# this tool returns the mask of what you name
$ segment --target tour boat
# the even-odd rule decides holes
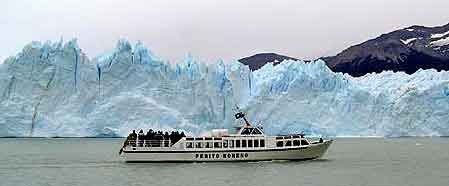
[[[126,162],[222,162],[245,161],[261,161],[284,160],[309,160],[318,158],[323,156],[333,141],[320,139],[313,141],[306,138],[301,134],[273,136],[265,136],[262,127],[253,127],[245,117],[244,113],[240,112],[235,115],[237,120],[243,118],[244,122],[243,126],[238,127],[235,134],[229,134],[226,129],[219,129],[212,130],[211,135],[202,137],[184,137],[175,140],[169,139],[149,140],[141,139],[131,140],[127,139],[119,153]]]

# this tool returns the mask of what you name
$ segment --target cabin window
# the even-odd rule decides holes
[[[260,141],[260,147],[265,147],[265,141],[266,140],[262,139]]]
[[[301,145],[309,145],[308,141],[305,140],[301,140]]]
[[[195,139],[191,137],[187,137],[189,138],[186,138],[186,140],[193,140]]]
[[[292,142],[293,141],[290,140],[286,141],[285,146],[292,146]]]
[[[293,142],[293,146],[300,146],[300,140],[294,140]]]
[[[241,133],[243,135],[247,135],[251,134],[251,130],[252,132],[251,128],[244,128]]]
[[[283,139],[283,137],[276,137],[277,140],[279,140]]]
[[[234,148],[234,140],[229,140],[229,148]]]
[[[247,141],[246,140],[242,140],[242,148],[246,148],[247,146]]]
[[[262,134],[260,130],[256,128],[255,127],[252,134],[256,134],[257,135]]]
[[[203,144],[200,142],[196,142],[195,144],[195,148],[203,148]]]
[[[221,148],[222,146],[221,147],[222,143],[220,142],[214,142],[214,148]]]
[[[283,147],[283,141],[277,141],[276,146],[279,147]]]
[[[191,142],[187,142],[186,145],[187,148],[193,148],[193,143]]]
[[[248,147],[253,147],[253,140],[248,140]]]
[[[235,146],[236,148],[240,148],[240,140],[236,140],[235,142]]]
[[[224,140],[223,143],[223,148],[228,148],[228,140]]]
[[[205,144],[205,148],[212,148],[213,147],[213,143],[211,142],[206,142]]]
[[[254,140],[254,146],[255,148],[259,147],[259,140],[255,139],[257,140]]]

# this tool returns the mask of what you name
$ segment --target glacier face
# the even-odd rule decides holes
[[[286,61],[276,66],[268,64],[253,73],[245,66],[236,61],[226,65],[223,61],[207,65],[192,56],[187,56],[182,63],[171,64],[157,57],[140,42],[132,46],[127,40],[120,40],[111,52],[92,59],[88,58],[78,46],[76,40],[65,42],[33,42],[26,46],[18,55],[8,58],[0,67],[0,136],[125,136],[131,129],[180,129],[192,134],[201,134],[212,128],[230,128],[238,124],[233,117],[236,105],[246,112],[253,123],[263,125],[268,134],[304,132],[308,134],[320,136],[449,136],[449,72],[439,72],[432,70],[421,70],[411,75],[403,73],[384,72],[379,74],[370,74],[357,78],[333,72],[320,60],[309,63],[298,61]]]

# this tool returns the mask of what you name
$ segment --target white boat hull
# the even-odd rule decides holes
[[[283,160],[306,160],[315,159],[323,156],[332,142],[332,140],[321,143],[311,144],[306,146],[275,148],[245,149],[221,149],[193,150],[182,150],[139,148],[128,147],[123,150],[122,156],[126,162],[216,162],[249,161],[260,161]]]

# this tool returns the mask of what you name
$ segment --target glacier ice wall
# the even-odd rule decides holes
[[[182,63],[172,64],[157,57],[140,42],[132,46],[127,40],[120,40],[111,52],[92,59],[88,58],[78,46],[76,40],[65,42],[33,42],[26,46],[18,55],[8,58],[0,67],[0,136],[124,136],[132,129],[138,128],[173,129],[181,129],[193,134],[200,134],[212,128],[230,128],[238,124],[233,117],[236,105],[240,106],[248,115],[253,124],[262,125],[269,134],[305,132],[312,135],[325,136],[449,136],[449,72],[437,72],[433,70],[421,70],[413,74],[386,72],[355,78],[344,74],[331,72],[322,60],[309,63],[298,61],[286,61],[276,66],[269,64],[252,73],[247,67],[237,62],[226,64],[222,61],[207,65],[194,57],[188,55]]]

